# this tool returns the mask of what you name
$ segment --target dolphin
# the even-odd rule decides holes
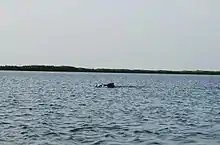
[[[115,87],[114,83],[110,83],[106,84],[102,84],[97,86],[96,84],[96,87],[100,88],[101,87],[114,88],[115,88]]]
[[[114,83],[107,83],[109,84],[104,84],[104,86],[107,86],[109,88],[114,88],[115,87]]]

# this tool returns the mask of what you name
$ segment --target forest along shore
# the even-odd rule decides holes
[[[63,66],[37,65],[32,65],[18,66],[14,66],[6,65],[4,66],[0,66],[0,70],[11,71],[42,71],[61,72],[90,72],[109,73],[133,73],[152,74],[186,74],[205,75],[220,75],[220,71],[207,71],[201,70],[191,71],[185,70],[181,71],[163,70],[149,70],[131,69],[115,69],[97,68],[95,69],[91,68],[87,68],[68,66]]]

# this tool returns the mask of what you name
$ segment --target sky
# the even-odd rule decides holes
[[[220,0],[18,0],[2,0],[0,3],[0,65],[31,65],[35,64],[52,65],[69,65],[78,67],[101,68],[118,68],[141,69],[198,70],[196,69],[220,70],[220,34]]]

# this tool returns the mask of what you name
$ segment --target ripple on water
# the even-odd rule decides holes
[[[23,144],[31,144],[35,145],[42,144],[61,145],[77,144],[87,145],[110,144],[115,145],[119,144],[128,145],[132,144],[151,145],[202,144],[207,144],[218,145],[220,141],[219,119],[220,101],[218,101],[220,96],[219,87],[220,78],[216,76],[197,76],[153,75],[107,74],[62,73],[15,72],[0,72],[0,144],[6,145]],[[115,82],[119,87],[111,89],[94,87],[95,82],[101,83],[106,82]]]

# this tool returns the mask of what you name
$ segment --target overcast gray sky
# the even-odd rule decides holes
[[[0,65],[11,64],[24,65],[31,64],[71,65],[85,67],[131,68],[152,69],[219,69],[220,63],[220,0],[0,0]]]

